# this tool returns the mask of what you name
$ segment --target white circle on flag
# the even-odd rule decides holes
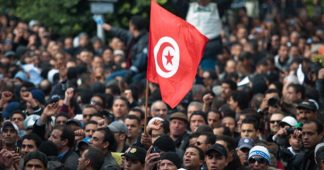
[[[163,36],[165,37],[160,38],[156,45],[154,47],[154,57],[156,69],[157,72],[161,77],[168,78],[172,77],[178,70],[180,61],[180,54],[179,47],[177,43],[173,38],[167,36]]]

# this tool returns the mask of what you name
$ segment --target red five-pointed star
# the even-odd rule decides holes
[[[173,56],[171,54],[170,56],[170,51],[168,51],[168,55],[165,56],[167,60],[166,64],[171,63],[169,64],[174,65],[172,64],[172,60]]]

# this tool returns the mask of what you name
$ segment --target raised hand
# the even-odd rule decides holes
[[[74,89],[72,88],[68,88],[65,92],[64,104],[69,105],[70,102],[74,95]]]
[[[53,116],[57,113],[58,113],[60,108],[58,102],[53,103],[49,104],[44,108],[44,110],[42,114],[43,115],[47,118]]]
[[[4,91],[1,93],[0,106],[1,107],[2,107],[11,100],[13,96],[12,92],[8,91]]]

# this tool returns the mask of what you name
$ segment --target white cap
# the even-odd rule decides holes
[[[298,122],[297,121],[294,117],[290,116],[288,116],[284,117],[281,121],[281,122],[286,123],[291,126],[294,127],[296,126]]]

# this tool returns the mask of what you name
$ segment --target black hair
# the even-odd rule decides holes
[[[224,135],[225,136],[221,136],[217,137],[217,140],[216,141],[220,140],[225,141],[227,145],[227,149],[230,151],[231,151],[235,150],[236,146],[236,142],[234,138],[233,137]]]
[[[241,126],[244,124],[252,124],[255,129],[255,130],[259,130],[260,129],[259,126],[259,122],[257,118],[253,116],[249,116],[245,118],[242,122]]]
[[[317,134],[321,134],[323,131],[323,123],[321,121],[317,120],[308,120],[304,122],[303,125],[304,127],[305,124],[309,124],[314,123],[316,126],[316,130]]]
[[[301,94],[301,98],[303,99],[305,95],[305,87],[303,85],[291,83],[292,84],[290,84],[287,86],[287,90],[289,87],[292,87],[296,93],[300,93]]]
[[[40,151],[48,156],[56,156],[54,157],[58,156],[58,149],[56,145],[56,144],[51,141],[45,141],[41,143],[38,149],[40,150],[38,151]]]
[[[39,147],[42,142],[42,140],[37,134],[31,133],[26,135],[22,138],[21,142],[22,140],[22,143],[25,139],[29,140],[33,140],[37,148],[39,148]]]
[[[104,153],[100,150],[96,148],[92,147],[88,148],[88,149],[85,155],[86,160],[87,159],[90,160],[90,166],[94,169],[100,169],[104,162]]]
[[[72,148],[74,146],[75,138],[74,132],[66,126],[57,126],[56,128],[55,126],[53,130],[56,129],[60,130],[62,132],[61,137],[60,135],[61,140],[66,140],[64,139],[68,140],[68,142],[67,146],[70,148]]]
[[[237,90],[237,85],[234,81],[230,79],[227,79],[221,82],[229,85],[231,90]]]
[[[205,155],[204,154],[203,150],[198,147],[194,145],[191,145],[186,148],[188,149],[189,148],[193,148],[197,150],[199,154],[199,160],[204,160]]]
[[[198,135],[201,136],[206,136],[207,137],[206,141],[207,143],[213,145],[211,144],[215,144],[216,139],[216,135],[212,134],[214,133],[204,132],[202,132]]]
[[[138,31],[141,31],[146,29],[146,24],[144,19],[143,18],[143,17],[136,15],[134,16],[130,19],[130,23],[133,24]]]
[[[126,120],[127,119],[136,120],[139,125],[141,124],[141,122],[140,118],[134,115],[127,115],[125,119]]]
[[[109,151],[115,151],[117,146],[116,147],[116,142],[114,138],[114,133],[107,127],[103,127],[105,128],[100,128],[95,131],[99,131],[103,133],[104,135],[104,137],[103,142],[107,142],[109,143],[108,150]]]
[[[87,125],[92,124],[98,125],[99,124],[95,121],[91,120],[87,122],[86,122],[84,126],[84,129]]]
[[[194,115],[197,115],[203,117],[204,120],[207,125],[208,123],[207,118],[207,114],[205,112],[201,111],[194,111],[191,115],[189,119],[189,123],[191,119]]]
[[[48,161],[47,156],[43,153],[38,151],[34,151],[34,152],[27,153],[27,154],[24,158],[24,170],[25,168],[25,167],[28,162],[29,161],[33,159],[35,159],[40,160],[45,168],[47,168],[47,165]]]
[[[145,115],[144,111],[137,107],[130,109],[130,111],[137,112],[141,113],[140,114],[140,118],[142,121],[145,117]]]
[[[238,91],[234,91],[231,95],[232,99],[236,102],[238,102],[238,105],[241,110],[247,108],[248,108],[249,104],[248,95],[244,92]]]
[[[26,114],[24,114],[21,110],[17,109],[19,110],[15,110],[11,112],[10,118],[13,118],[11,117],[15,114],[19,114],[23,116],[23,119],[26,119]]]

